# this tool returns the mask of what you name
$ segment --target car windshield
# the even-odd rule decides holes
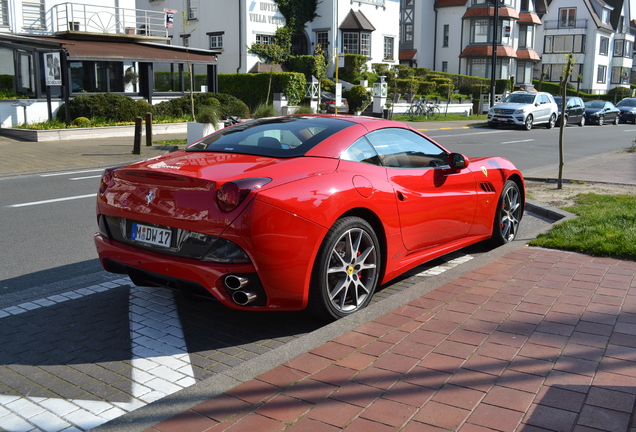
[[[514,93],[509,95],[502,101],[504,102],[511,103],[515,103],[530,104],[534,102],[535,95],[525,94],[514,94]]]
[[[636,98],[634,99],[624,99],[619,102],[618,102],[617,106],[623,106],[636,107]]]
[[[190,152],[199,151],[237,153],[282,158],[296,157],[301,156],[328,137],[354,124],[347,120],[332,118],[296,116],[284,116],[251,120],[220,130],[201,141],[193,144],[185,149]]]
[[[585,103],[585,107],[588,108],[602,108],[605,106],[605,102],[603,101],[589,101]]]

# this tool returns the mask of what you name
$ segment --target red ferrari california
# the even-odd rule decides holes
[[[322,319],[333,320],[352,314],[368,305],[377,286],[424,262],[488,238],[497,245],[514,240],[525,205],[525,185],[521,174],[510,161],[496,157],[469,159],[460,153],[451,153],[416,130],[400,122],[363,117],[298,115],[252,120],[223,129],[179,151],[104,172],[97,197],[97,216],[99,231],[94,238],[101,263],[107,271],[129,275],[134,284],[145,286],[168,286],[189,294],[200,292],[210,293],[228,307],[246,310],[310,310]]]

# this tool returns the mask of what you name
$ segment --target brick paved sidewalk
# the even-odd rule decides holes
[[[632,421],[636,392],[636,263],[535,248],[523,248],[515,251],[358,328],[151,428],[146,432],[251,431],[403,431],[438,431],[457,430],[465,432],[506,431],[636,431]]]

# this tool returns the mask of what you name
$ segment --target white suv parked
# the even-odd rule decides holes
[[[545,124],[547,128],[551,128],[555,125],[558,114],[558,107],[552,95],[544,92],[536,92],[516,91],[507,96],[503,101],[491,107],[488,113],[488,123],[490,127],[495,128],[501,125],[510,125],[519,126],[529,130],[536,124]]]

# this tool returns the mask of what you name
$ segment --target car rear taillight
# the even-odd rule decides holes
[[[116,168],[107,168],[109,169],[105,169],[102,175],[99,188],[99,193],[102,194],[106,191],[107,188],[112,185],[113,181],[113,173]]]
[[[327,100],[325,103],[328,105],[335,105],[335,101],[333,100]]]
[[[265,185],[271,181],[271,178],[248,178],[225,183],[217,190],[217,203],[222,211],[229,212],[238,207],[248,194],[248,193]]]

